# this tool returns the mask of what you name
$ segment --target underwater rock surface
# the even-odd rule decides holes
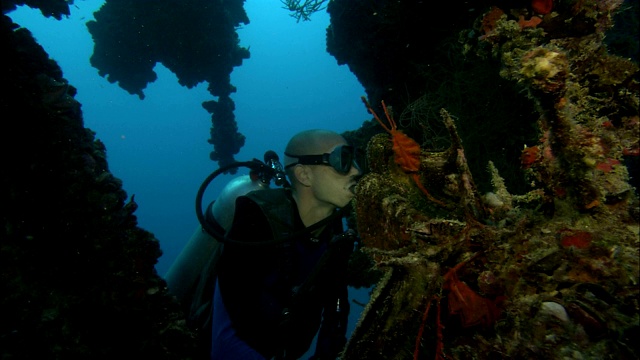
[[[35,41],[28,30],[19,27],[3,14],[0,27],[3,51],[2,84],[6,87],[0,102],[5,128],[2,132],[2,189],[0,202],[3,226],[0,248],[0,353],[3,359],[107,359],[130,358],[185,359],[196,357],[196,342],[185,324],[184,316],[175,300],[167,294],[166,284],[153,268],[161,253],[158,240],[150,233],[137,226],[135,199],[123,191],[121,181],[110,173],[106,158],[106,149],[90,129],[84,128],[80,103],[75,100],[76,89],[64,78],[61,69]]]

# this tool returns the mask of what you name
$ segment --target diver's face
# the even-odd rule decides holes
[[[319,165],[314,165],[310,166],[313,177],[313,192],[317,200],[335,208],[341,208],[346,206],[353,198],[355,194],[356,180],[362,173],[355,162],[355,158],[352,158],[349,170],[343,174],[336,170],[333,166]],[[337,141],[327,145],[324,153],[330,153],[348,143],[342,141]]]

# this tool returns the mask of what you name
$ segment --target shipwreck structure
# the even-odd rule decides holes
[[[638,164],[638,65],[632,59],[610,54],[604,41],[606,32],[613,24],[613,16],[623,4],[619,1],[553,2],[547,10],[491,6],[468,29],[460,31],[458,56],[469,61],[498,63],[499,77],[515,84],[521,96],[533,104],[537,141],[522,143],[518,166],[526,185],[523,193],[512,193],[492,160],[484,164],[489,179],[481,192],[469,164],[475,154],[467,152],[457,126],[473,126],[443,108],[439,113],[449,145],[443,149],[423,148],[417,156],[421,164],[411,171],[404,165],[409,149],[403,147],[398,133],[375,135],[367,144],[369,171],[359,183],[356,201],[356,219],[364,250],[384,273],[343,355],[344,359],[398,359],[589,358],[637,358],[638,348],[633,341],[639,330],[638,198],[626,165]],[[426,92],[407,104],[398,114],[424,132],[433,130],[434,118],[429,118],[428,99],[434,95]],[[413,131],[417,139],[424,139],[419,131]],[[418,174],[419,187],[412,179]],[[375,88],[369,93],[379,96]]]

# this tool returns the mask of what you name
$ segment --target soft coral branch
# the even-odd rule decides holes
[[[312,13],[323,10],[327,7],[322,5],[328,0],[304,0],[306,1],[299,0],[281,0],[281,2],[284,6],[284,8],[292,12],[290,15],[295,18],[298,22],[302,19],[304,21],[309,21]]]

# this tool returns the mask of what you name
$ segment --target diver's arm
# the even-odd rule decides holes
[[[252,348],[237,335],[235,328],[232,324],[221,297],[218,285],[216,283],[216,291],[214,292],[213,317],[212,339],[211,354],[210,360],[225,360],[232,359],[255,360],[265,360],[265,357]]]
[[[348,293],[348,278],[347,274],[349,259],[353,251],[356,235],[353,230],[349,230],[334,237],[331,242],[329,250],[331,253],[330,270],[332,281],[329,287],[331,289],[328,293],[324,303],[323,317],[321,326],[318,336],[315,355],[309,360],[335,359],[340,353],[346,344],[346,333],[350,308]],[[336,230],[341,229],[341,226],[337,226]]]
[[[232,320],[239,321],[245,320],[244,314],[253,311],[256,307],[257,292],[261,289],[261,276],[265,270],[262,265],[264,261],[262,249],[250,244],[263,238],[265,233],[270,234],[269,225],[257,204],[244,197],[239,197],[236,202],[236,209],[233,223],[226,237],[233,242],[226,243],[221,261],[221,266],[219,272],[219,283],[224,301],[228,304],[227,308]]]
[[[347,342],[346,335],[347,326],[350,307],[346,285],[337,298],[332,296],[330,303],[326,304],[323,313],[322,325],[319,332],[314,356],[309,360],[316,360],[335,359],[343,349]]]
[[[350,308],[346,271],[347,269],[347,263],[345,262],[335,267],[333,289],[325,301],[322,322],[318,336],[315,355],[309,360],[335,359],[343,349],[346,344],[346,333]]]
[[[224,303],[230,320],[236,330],[237,336],[259,352],[263,351],[261,339],[272,330],[266,327],[270,324],[264,321],[263,306],[262,302],[265,298],[265,277],[272,273],[273,266],[277,264],[272,249],[250,244],[271,239],[271,232],[269,224],[261,210],[256,203],[244,197],[239,197],[236,203],[236,215],[228,236],[232,243],[226,242],[221,260],[218,278],[221,298]]]

